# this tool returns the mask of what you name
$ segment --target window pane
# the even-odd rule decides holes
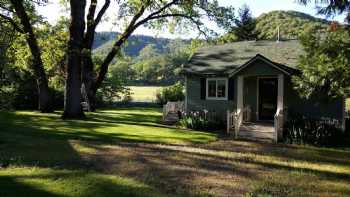
[[[216,97],[216,81],[214,80],[209,80],[208,83],[208,97]]]
[[[217,82],[218,84],[217,97],[226,97],[226,81],[224,80],[218,80]]]

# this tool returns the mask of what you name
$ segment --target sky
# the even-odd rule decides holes
[[[243,4],[247,4],[250,8],[254,17],[257,17],[262,14],[275,10],[292,10],[306,13],[315,16],[319,18],[326,18],[322,15],[317,15],[317,10],[314,4],[312,3],[306,6],[298,4],[295,0],[218,0],[220,6],[233,6],[237,9],[243,6]],[[199,34],[195,31],[176,33],[171,33],[167,30],[159,31],[152,30],[142,27],[136,30],[134,34],[140,34],[153,36],[157,37],[176,38],[183,38],[183,39],[196,37]],[[64,8],[59,5],[57,0],[56,3],[51,2],[50,4],[44,7],[39,7],[38,9],[39,13],[43,15],[51,24],[54,24],[61,15],[64,14]],[[120,31],[119,26],[114,24],[113,21],[104,21],[98,26],[97,31]],[[221,32],[213,22],[207,21],[205,23],[207,27],[216,31]],[[107,16],[112,19],[114,15],[113,11],[117,9],[114,3],[112,3]],[[340,22],[343,22],[344,17],[340,16],[336,16],[335,18],[327,18],[330,20],[336,20]]]

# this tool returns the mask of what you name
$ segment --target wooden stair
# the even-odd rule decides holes
[[[179,121],[179,117],[177,112],[171,112],[167,113],[167,114],[163,120],[163,123],[168,125],[172,125],[178,122]]]
[[[263,122],[244,122],[241,126],[238,134],[238,138],[245,139],[247,139],[257,141],[267,141],[269,142],[274,141],[274,132],[275,132],[273,123]]]

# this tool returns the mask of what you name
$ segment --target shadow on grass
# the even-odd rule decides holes
[[[52,170],[34,169],[33,172],[26,173],[25,175],[19,173],[11,176],[0,176],[0,186],[1,184],[0,196],[5,197],[11,197],[9,196],[18,197],[22,196],[49,197],[73,196],[90,197],[119,196],[123,197],[134,196],[151,196],[149,197],[158,196],[165,196],[155,189],[140,182],[138,182],[132,179],[115,176],[110,176],[98,174],[92,172],[88,173],[83,171]],[[16,173],[18,170],[14,169]]]
[[[1,184],[0,196],[4,197],[27,196],[46,197],[63,197],[62,195],[54,194],[54,193],[39,189],[29,185],[26,185],[15,180],[16,179],[12,176],[0,176],[0,186]]]
[[[8,155],[5,157],[22,156],[24,166],[52,167],[57,166],[61,169],[68,169],[91,170],[108,174],[116,173],[121,176],[132,177],[140,183],[144,183],[160,190],[168,194],[175,194],[181,196],[193,196],[212,195],[211,190],[219,191],[218,196],[229,196],[235,193],[243,195],[248,192],[274,194],[278,195],[283,194],[283,190],[290,190],[295,187],[303,192],[311,192],[313,188],[307,186],[307,179],[314,175],[318,182],[327,181],[334,183],[342,182],[350,183],[350,173],[337,172],[323,166],[325,164],[346,169],[350,161],[350,152],[348,151],[279,145],[228,140],[222,140],[209,144],[193,144],[186,146],[170,143],[176,140],[191,142],[207,142],[209,134],[185,131],[167,127],[158,123],[160,116],[154,113],[144,114],[135,111],[131,112],[123,111],[91,113],[86,121],[61,121],[57,115],[23,114],[4,113],[0,114],[0,154]],[[149,190],[140,190],[133,185],[121,186],[114,182],[93,177],[99,183],[93,183],[88,188],[99,193],[107,191],[106,196],[126,190],[135,192],[126,194],[136,196],[140,193],[153,193]],[[8,181],[19,188],[23,186],[23,192],[32,192],[38,196],[51,196],[46,194],[46,190],[40,190],[17,181],[26,176],[14,175],[12,176],[0,176],[0,183]],[[77,177],[82,177],[85,172],[79,173],[72,172],[67,174],[61,173],[27,176],[34,179],[73,180]],[[88,148],[95,149],[97,153],[81,156],[71,144],[74,139],[84,140]],[[129,131],[123,133],[119,130],[136,126],[151,130],[142,132],[145,136]],[[320,168],[291,165],[287,162],[307,162],[311,165],[320,165]],[[331,190],[338,194],[350,194],[350,189],[335,187]],[[286,178],[291,180],[305,182],[301,186],[283,182]],[[106,143],[118,142],[112,151],[105,147]],[[158,135],[154,132],[163,129],[170,135]],[[284,177],[275,179],[276,173],[282,173]],[[254,189],[249,186],[256,182],[260,184]],[[266,174],[270,174],[274,179],[265,178]],[[264,160],[265,156],[271,156],[272,160]],[[152,142],[157,144],[147,143],[128,143],[131,142]],[[85,191],[84,196],[90,196],[89,191]],[[224,155],[220,153],[226,151],[229,155]],[[114,127],[108,131],[108,126]],[[323,187],[319,191],[328,189]],[[61,194],[52,193],[52,196]],[[126,195],[122,192],[120,196]]]
[[[128,179],[126,184],[120,184],[125,180],[115,180],[115,177],[102,177],[99,175],[88,177],[92,172],[86,172],[83,170],[93,170],[93,164],[83,159],[72,144],[72,140],[96,140],[101,142],[134,141],[132,142],[145,141],[140,136],[130,133],[122,133],[114,132],[110,133],[96,132],[96,129],[103,129],[107,125],[112,123],[117,130],[122,123],[115,122],[110,123],[93,117],[85,121],[62,121],[57,114],[49,115],[26,113],[19,114],[2,112],[0,114],[0,164],[8,162],[10,168],[0,169],[0,196],[50,196],[55,197],[68,195],[59,193],[73,188],[75,192],[80,192],[75,196],[162,196],[159,192],[141,182],[134,182]],[[22,169],[36,167],[33,169],[49,168],[55,172],[44,174],[23,175],[20,170],[17,175],[12,172],[12,166],[18,166]],[[128,115],[119,118],[119,120],[129,120],[135,118],[142,118],[142,116],[135,114],[138,116]],[[150,136],[155,142],[160,141],[160,136]],[[61,188],[52,189],[45,186],[50,185],[54,188],[58,184],[62,184]],[[63,173],[56,173],[55,171],[65,170],[69,172]],[[65,181],[69,182],[78,179],[70,184],[64,184]],[[79,179],[85,176],[89,181]],[[180,136],[178,140],[188,140]],[[127,124],[134,125],[130,120]],[[80,189],[78,184],[82,184]],[[62,181],[62,183],[56,183]]]
[[[24,114],[17,115],[12,113],[2,114],[5,117],[3,126],[4,133],[19,134],[34,137],[41,137],[57,139],[100,140],[111,143],[122,141],[160,143],[170,143],[182,141],[186,143],[201,143],[206,142],[211,138],[215,139],[215,135],[201,132],[189,131],[182,130],[174,127],[165,126],[160,124],[160,116],[152,114],[122,113],[115,113],[112,117],[109,112],[108,115],[103,113],[91,113],[89,118],[84,121],[75,120],[73,121],[65,121],[61,120],[56,116],[39,116],[36,114]]]
[[[327,166],[323,166],[323,162],[314,161],[310,157],[310,163],[302,165],[303,160],[298,160],[298,156],[287,159],[282,155],[269,158],[263,156],[265,155],[256,154],[254,148],[255,143],[247,143],[251,145],[240,147],[236,140],[236,146],[227,145],[231,150],[226,152],[228,156],[206,145],[189,146],[173,145],[159,145],[127,143],[120,143],[116,149],[104,148],[100,149],[101,155],[97,154],[91,158],[99,171],[104,171],[108,173],[115,172],[119,174],[133,177],[155,187],[161,185],[162,190],[168,193],[175,193],[184,196],[198,196],[205,195],[198,190],[204,191],[208,190],[208,195],[212,195],[211,190],[219,191],[224,193],[217,193],[213,196],[229,196],[233,193],[243,196],[253,190],[253,194],[270,194],[274,196],[280,196],[283,194],[290,196],[300,195],[311,192],[314,192],[315,196],[331,194],[338,196],[346,194],[350,194],[350,188],[346,187],[350,182],[349,166],[343,166],[333,163],[333,167],[341,167],[340,172]],[[317,191],[313,191],[318,184],[320,187]],[[333,188],[328,188],[329,184],[333,184]],[[129,168],[124,168],[126,164]],[[272,144],[264,144],[268,146]]]

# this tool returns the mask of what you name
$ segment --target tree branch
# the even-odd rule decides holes
[[[94,19],[95,23],[95,26],[97,26],[100,22],[103,16],[107,10],[110,4],[110,0],[105,0],[105,3],[99,12],[95,20]]]
[[[199,32],[205,36],[208,37],[206,33],[202,30],[200,26],[201,24],[200,22],[196,20],[192,17],[188,15],[184,14],[165,14],[161,15],[156,15],[154,16],[148,15],[152,17],[147,17],[144,19],[140,21],[135,25],[135,29],[140,26],[150,21],[151,20],[155,20],[163,18],[172,17],[180,17],[185,18],[193,22],[196,26]]]
[[[195,23],[199,32],[207,36],[204,31],[200,28],[200,22],[196,20],[192,17],[184,14],[162,14],[164,11],[177,3],[181,1],[179,0],[172,0],[172,1],[166,4],[158,10],[150,14],[142,20],[138,21],[145,11],[147,3],[144,4],[141,8],[138,13],[134,15],[134,16],[122,35],[120,37],[114,44],[113,47],[104,60],[100,68],[100,70],[97,77],[94,89],[95,93],[97,90],[101,85],[103,81],[108,70],[108,66],[112,61],[116,54],[120,51],[121,47],[123,44],[134,31],[135,29],[151,20],[155,20],[157,19],[169,17],[182,17],[190,20]]]
[[[0,13],[0,17],[7,21],[8,22],[13,26],[15,30],[21,33],[25,33],[23,29],[10,17],[4,15]]]
[[[135,25],[138,19],[142,16],[145,11],[146,7],[144,4],[140,9],[134,16],[131,20],[129,24],[122,35],[120,37],[113,45],[113,47],[106,57],[101,65],[100,70],[93,88],[96,93],[97,90],[101,85],[107,73],[109,65],[112,61],[117,53],[119,52],[122,45],[133,32],[136,28],[135,29]]]
[[[178,0],[174,0],[165,5],[157,11],[147,16],[146,18],[153,17],[161,13],[166,10],[166,9],[170,7],[180,1]]]

